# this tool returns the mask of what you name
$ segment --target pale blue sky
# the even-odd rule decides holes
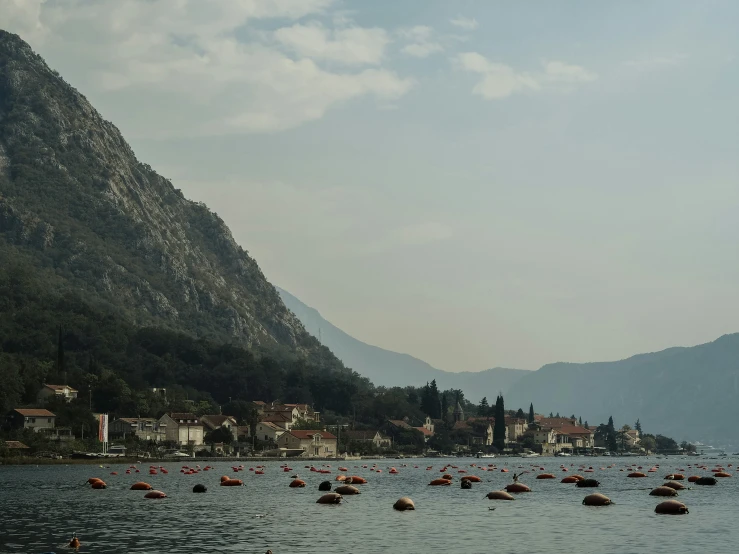
[[[420,0],[186,0],[0,0],[0,25],[21,35],[123,132],[139,156],[194,199],[203,200],[226,220],[238,241],[255,257],[269,278],[318,310],[336,325],[365,342],[413,354],[444,370],[474,370],[498,365],[533,369],[549,361],[590,361],[622,358],[634,353],[703,342],[739,329],[739,264],[735,244],[739,229],[738,46],[739,1],[519,2]]]

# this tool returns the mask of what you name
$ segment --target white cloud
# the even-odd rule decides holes
[[[577,84],[587,83],[597,79],[597,74],[589,71],[582,67],[558,61],[550,61],[544,63],[543,71],[534,73],[520,72],[507,65],[490,61],[477,52],[469,52],[458,55],[457,60],[464,70],[483,76],[481,81],[477,83],[473,89],[473,93],[491,100],[504,98],[520,92],[538,92],[543,90],[554,89],[566,90]]]
[[[329,109],[349,100],[369,96],[384,102],[397,100],[412,87],[413,81],[381,67],[362,71],[330,70],[319,66],[317,62],[327,60],[350,64],[379,64],[389,39],[384,30],[353,27],[327,29],[313,24],[279,28],[274,34],[250,33],[254,19],[292,20],[324,12],[335,0],[110,0],[48,0],[31,9],[27,4],[11,30],[44,29],[44,39],[31,44],[55,66],[53,59],[74,60],[75,83],[87,93],[125,91],[126,96],[157,107],[158,117],[141,123],[159,134],[210,134],[279,131],[321,118]],[[289,56],[263,37],[273,38],[296,54]],[[256,35],[262,39],[244,39]]]
[[[478,26],[478,22],[473,18],[467,18],[461,15],[456,18],[449,20],[451,24],[457,27],[469,30],[475,30]]]
[[[324,59],[349,64],[369,64],[378,65],[382,60],[385,49],[390,41],[388,34],[384,29],[376,28],[364,28],[353,26],[330,31],[318,23],[307,25],[300,24],[275,30],[275,38],[281,43],[299,55],[311,58]]]
[[[401,29],[398,33],[400,37],[409,42],[400,50],[404,53],[413,57],[424,58],[434,53],[443,51],[444,47],[437,41],[433,39],[433,28],[426,26],[417,26],[405,29]]]

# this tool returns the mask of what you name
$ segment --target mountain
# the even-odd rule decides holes
[[[709,343],[691,347],[675,347],[660,352],[637,355],[621,361],[578,364],[572,363],[557,363],[545,365],[537,371],[528,373],[512,386],[506,398],[506,406],[532,403],[539,413],[558,412],[569,415],[573,413],[588,420],[591,425],[605,422],[612,415],[617,426],[634,424],[638,417],[645,432],[665,434],[679,440],[698,440],[739,445],[739,431],[735,423],[739,398],[739,334],[730,334]]]
[[[313,336],[320,336],[322,342],[346,365],[369,379],[377,385],[390,386],[420,386],[435,379],[440,390],[461,389],[467,399],[476,404],[484,395],[490,400],[500,391],[505,392],[518,380],[529,372],[525,370],[497,368],[476,372],[450,372],[437,369],[425,362],[410,355],[395,352],[367,344],[349,335],[323,318],[317,310],[306,305],[287,291],[276,287],[284,303],[298,318]]]
[[[90,103],[15,35],[0,30],[0,258],[5,264],[20,260],[31,263],[53,289],[80,291],[88,301],[104,305],[133,324],[157,326],[260,350],[281,349],[301,355],[321,356],[325,363],[340,365],[287,309],[254,260],[234,240],[224,222],[203,204],[189,201],[172,183],[138,160],[116,127],[101,116]]]

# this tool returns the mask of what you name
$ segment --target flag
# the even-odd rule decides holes
[[[108,441],[108,414],[100,414],[99,421],[99,433],[98,437],[100,442],[107,443]]]

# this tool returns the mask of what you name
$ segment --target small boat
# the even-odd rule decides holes
[[[537,453],[532,451],[529,451],[522,454],[521,455],[522,458],[526,458],[537,457],[541,456]]]
[[[554,455],[557,457],[571,457],[572,455],[572,454],[562,451],[564,452],[558,452]]]

